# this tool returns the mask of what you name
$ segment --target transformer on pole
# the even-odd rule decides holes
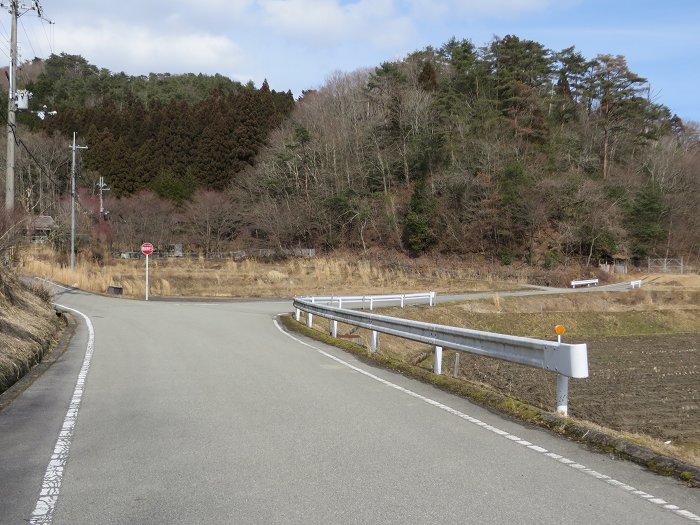
[[[29,99],[32,95],[27,91],[16,91],[17,50],[17,18],[29,10],[35,10],[40,18],[49,21],[43,17],[43,9],[37,0],[33,0],[30,7],[25,6],[17,0],[1,0],[0,7],[8,9],[11,17],[10,46],[10,63],[8,75],[9,86],[8,99],[6,175],[5,210],[10,211],[14,210],[15,190],[14,186],[15,172],[15,148],[17,143],[16,132],[16,112],[22,110],[28,110]],[[20,13],[21,9],[25,12]]]

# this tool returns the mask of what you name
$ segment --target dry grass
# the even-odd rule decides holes
[[[292,258],[281,260],[259,260],[151,259],[149,266],[150,295],[155,296],[245,297],[289,297],[301,295],[376,294],[400,291],[404,292],[434,290],[444,293],[475,292],[496,289],[510,289],[527,281],[527,273],[510,270],[501,277],[496,271],[451,264],[447,270],[429,262],[406,259],[401,261],[363,260],[349,255],[336,257]],[[71,272],[65,260],[46,248],[33,246],[21,255],[21,269],[26,274],[39,276],[67,285],[98,293],[105,293],[109,286],[121,286],[126,297],[143,297],[145,293],[145,260],[130,260],[112,259],[101,265],[78,256],[75,272]]]
[[[24,285],[4,270],[0,269],[0,393],[8,388],[42,358],[44,354],[51,346],[59,327],[58,319],[49,305],[49,295],[42,289],[35,290]]]

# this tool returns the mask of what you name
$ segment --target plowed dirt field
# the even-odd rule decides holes
[[[675,442],[700,442],[700,335],[694,333],[651,336],[600,337],[587,339],[590,377],[583,380],[570,380],[569,415],[618,430],[646,435]],[[470,380],[488,384],[515,397],[549,410],[555,406],[556,381],[552,375],[542,371],[464,354],[460,358],[460,376]]]

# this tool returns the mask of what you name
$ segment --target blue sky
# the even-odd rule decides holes
[[[429,45],[437,48],[452,37],[471,39],[479,47],[495,37],[510,34],[539,42],[549,49],[559,50],[573,45],[589,59],[600,53],[625,55],[631,70],[649,80],[654,98],[686,120],[700,122],[700,56],[700,0],[633,1],[623,0],[210,0],[203,2],[189,0],[105,1],[97,0],[41,0],[45,15],[56,22],[51,26],[38,20],[34,11],[22,15],[18,32],[22,59],[62,52],[78,54],[99,67],[135,75],[153,72],[221,74],[244,82],[251,80],[259,86],[266,77],[272,88],[300,94],[302,89],[320,87],[331,73],[375,66]],[[9,14],[0,10],[0,60],[8,60]]]

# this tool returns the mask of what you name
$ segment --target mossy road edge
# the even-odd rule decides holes
[[[0,411],[4,410],[8,406],[48,370],[68,349],[76,329],[77,324],[73,317],[65,313],[57,311],[63,322],[58,323],[56,331],[52,333],[45,343],[48,347],[47,351],[43,355],[41,360],[25,371],[23,375],[8,388],[0,394]]]

